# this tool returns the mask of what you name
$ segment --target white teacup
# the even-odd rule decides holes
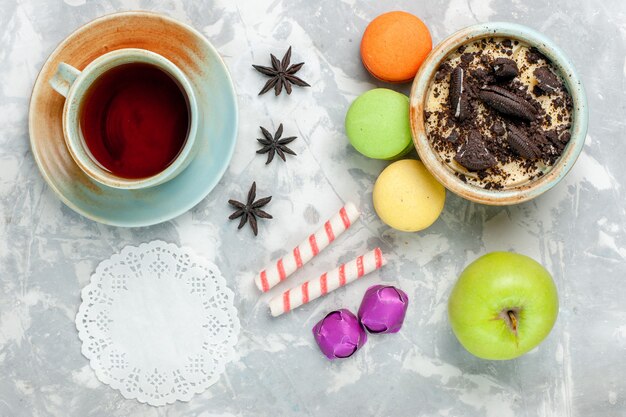
[[[63,129],[65,141],[70,154],[79,167],[89,176],[100,183],[111,187],[125,189],[135,189],[146,188],[158,185],[170,180],[183,171],[192,160],[195,148],[195,142],[198,125],[198,108],[192,85],[182,71],[169,60],[158,54],[142,49],[129,48],[110,52],[99,57],[86,66],[82,72],[65,63],[60,63],[56,73],[49,82],[53,89],[66,98],[63,113]],[[144,63],[153,65],[171,76],[179,85],[187,98],[189,117],[189,127],[184,144],[175,160],[170,163],[164,170],[152,176],[138,179],[130,179],[116,176],[103,167],[94,157],[87,146],[80,125],[80,110],[82,101],[90,86],[102,75],[113,68],[130,63]]]

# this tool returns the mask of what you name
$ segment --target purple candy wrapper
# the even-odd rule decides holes
[[[326,357],[331,360],[350,357],[367,341],[367,335],[356,316],[347,309],[340,309],[329,313],[319,322],[313,327],[313,335],[319,347]]]
[[[393,286],[377,285],[371,287],[366,291],[358,312],[358,316],[361,323],[370,333],[395,333],[399,331],[403,323],[408,305],[408,297],[406,293]]]

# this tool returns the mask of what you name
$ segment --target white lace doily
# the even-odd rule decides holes
[[[195,255],[187,249],[160,241],[154,241],[137,247],[127,246],[121,252],[100,263],[87,286],[82,291],[82,301],[76,319],[76,324],[82,344],[82,353],[87,357],[100,380],[119,390],[127,398],[132,398],[157,406],[177,401],[187,401],[217,381],[225,368],[225,364],[234,358],[240,324],[233,302],[233,292],[228,288],[218,268],[213,264]]]

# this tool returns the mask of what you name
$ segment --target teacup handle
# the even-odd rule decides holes
[[[63,62],[58,65],[57,70],[53,77],[49,81],[50,86],[57,92],[65,97],[69,94],[69,90],[71,86],[78,76],[80,75],[81,71]]]

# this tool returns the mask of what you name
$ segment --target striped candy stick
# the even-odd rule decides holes
[[[381,267],[387,263],[379,247],[351,261],[341,265],[337,268],[323,274],[317,279],[308,281],[297,287],[292,288],[284,292],[280,295],[272,299],[269,303],[271,314],[275,317],[287,312],[318,298],[340,287],[344,286]]]
[[[339,212],[330,219],[319,229],[296,247],[288,254],[270,264],[259,273],[255,278],[255,283],[259,290],[266,292],[285,279],[309,261],[325,248],[346,230],[359,218],[360,214],[356,207],[353,203],[348,202]]]

